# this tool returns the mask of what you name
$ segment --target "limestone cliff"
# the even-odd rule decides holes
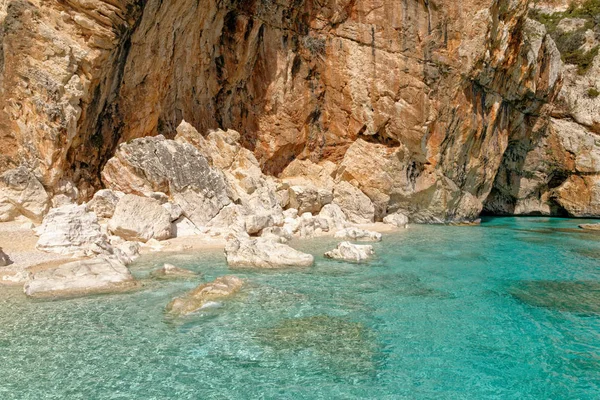
[[[538,2],[530,9],[530,17],[544,24],[556,42],[565,64],[563,70],[564,83],[555,101],[551,104],[552,118],[548,128],[510,143],[495,182],[493,190],[485,206],[486,211],[499,214],[535,214],[586,217],[600,217],[600,90],[600,57],[598,53],[600,46],[600,0],[583,0],[577,1],[555,0]]]
[[[78,189],[79,200],[86,200],[102,185],[99,174],[119,143],[145,136],[172,136],[183,118],[201,132],[217,128],[239,130],[244,146],[254,152],[264,172],[278,176],[293,159],[308,159],[316,163],[328,160],[337,164],[334,179],[346,181],[363,191],[375,203],[377,219],[400,209],[415,221],[436,222],[477,218],[491,190],[504,194],[499,169],[509,176],[509,161],[517,146],[537,147],[545,133],[552,107],[562,81],[560,54],[544,24],[528,18],[529,0],[319,0],[182,0],[167,2],[160,0],[0,0],[2,27],[0,73],[0,172],[25,164],[53,195],[72,182]],[[510,181],[507,191],[515,191]]]

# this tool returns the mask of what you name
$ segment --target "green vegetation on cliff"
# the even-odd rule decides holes
[[[600,0],[587,0],[579,5],[572,3],[566,11],[549,14],[543,13],[536,9],[532,9],[529,15],[531,18],[545,25],[549,34],[552,36],[562,56],[563,61],[569,64],[577,65],[579,74],[583,75],[588,71],[599,51],[599,46],[595,46],[587,49],[583,47],[586,41],[586,32],[591,29],[598,38],[600,34]],[[572,27],[568,29],[560,26],[561,22],[566,19],[571,19],[576,20]]]

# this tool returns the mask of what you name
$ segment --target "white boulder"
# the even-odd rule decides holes
[[[102,231],[95,214],[88,211],[85,204],[81,205],[72,204],[50,210],[37,230],[39,238],[36,247],[38,250],[66,255],[71,254],[86,256],[90,256],[96,254],[110,254],[112,250],[107,237]]]
[[[356,245],[346,241],[340,243],[337,248],[328,252],[324,254],[327,258],[343,260],[348,261],[360,262],[366,260],[371,257],[374,253],[372,245]]]

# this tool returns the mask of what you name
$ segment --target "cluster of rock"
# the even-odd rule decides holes
[[[212,131],[205,138],[190,125],[184,122],[179,126],[174,141],[161,136],[137,139],[120,145],[101,173],[106,189],[98,191],[88,203],[77,204],[73,193],[50,197],[35,176],[23,168],[3,174],[2,219],[9,220],[20,214],[42,223],[35,231],[39,238],[36,248],[42,251],[84,259],[41,273],[32,274],[26,286],[26,293],[32,296],[47,295],[54,284],[57,295],[77,291],[107,271],[108,281],[98,280],[98,287],[90,285],[90,292],[98,292],[130,280],[125,267],[138,256],[141,245],[160,250],[162,241],[177,237],[198,236],[221,238],[224,242],[227,262],[232,267],[280,268],[285,267],[306,267],[314,264],[313,256],[293,249],[286,244],[294,237],[302,238],[330,234],[345,240],[368,241],[381,241],[381,234],[360,229],[355,224],[372,223],[378,218],[396,227],[406,226],[409,220],[399,212],[388,215],[357,187],[342,178],[336,166],[329,162],[318,165],[306,160],[292,162],[279,179],[264,175],[254,154],[240,145],[240,135],[234,131]]]

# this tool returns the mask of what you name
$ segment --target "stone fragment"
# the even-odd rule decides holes
[[[96,214],[100,218],[110,218],[113,216],[116,206],[119,201],[124,195],[122,192],[119,192],[108,189],[102,189],[95,193],[92,199],[88,204],[88,209]]]
[[[391,214],[384,217],[383,222],[386,224],[396,226],[394,227],[406,228],[408,225],[409,220],[407,216],[399,212],[398,212]]]
[[[200,310],[211,302],[228,298],[240,291],[244,283],[240,278],[229,275],[218,278],[211,282],[200,285],[192,291],[181,297],[177,297],[168,304],[166,308],[167,312],[178,315],[185,316]]]
[[[157,240],[165,240],[172,237],[171,215],[158,201],[153,199],[134,195],[125,195],[118,203],[113,216],[110,220],[108,226],[109,231],[113,234],[121,237],[126,240],[139,241],[146,242],[153,238]]]
[[[374,252],[372,245],[356,245],[349,242],[341,242],[336,249],[330,251],[325,253],[325,257],[335,259],[349,261],[360,262],[366,260],[372,256]]]
[[[339,231],[335,233],[335,238],[357,241],[367,241],[378,242],[382,240],[382,236],[381,233],[365,230],[358,228],[354,227],[350,227]]]
[[[0,267],[4,267],[9,265],[13,263],[12,262],[7,254],[0,248]]]
[[[137,284],[126,266],[115,257],[100,256],[95,258],[67,263],[54,268],[40,271],[33,273],[24,287],[24,291],[27,296],[37,298],[60,297],[74,297],[94,294],[118,292],[134,288]]]
[[[263,238],[251,238],[241,235],[229,237],[225,249],[226,259],[230,267],[238,267],[261,268],[269,269],[291,267],[308,267],[312,265],[314,261],[313,256],[296,250],[287,245]]]
[[[198,274],[190,270],[177,267],[171,264],[165,263],[162,267],[158,269],[151,272],[151,276],[158,278],[162,278],[166,279],[173,278],[189,278],[198,277]]]
[[[95,214],[91,212],[89,212],[85,204],[81,205],[72,204],[61,207],[52,209],[47,214],[37,232],[39,239],[36,245],[37,250],[61,254],[73,254],[85,256],[90,256],[96,254],[110,254],[112,250],[107,237],[102,231]]]
[[[44,187],[30,171],[24,167],[20,167],[15,169],[7,171],[0,176],[0,222],[11,221],[20,214],[36,222],[41,222],[50,205],[50,198]]]

